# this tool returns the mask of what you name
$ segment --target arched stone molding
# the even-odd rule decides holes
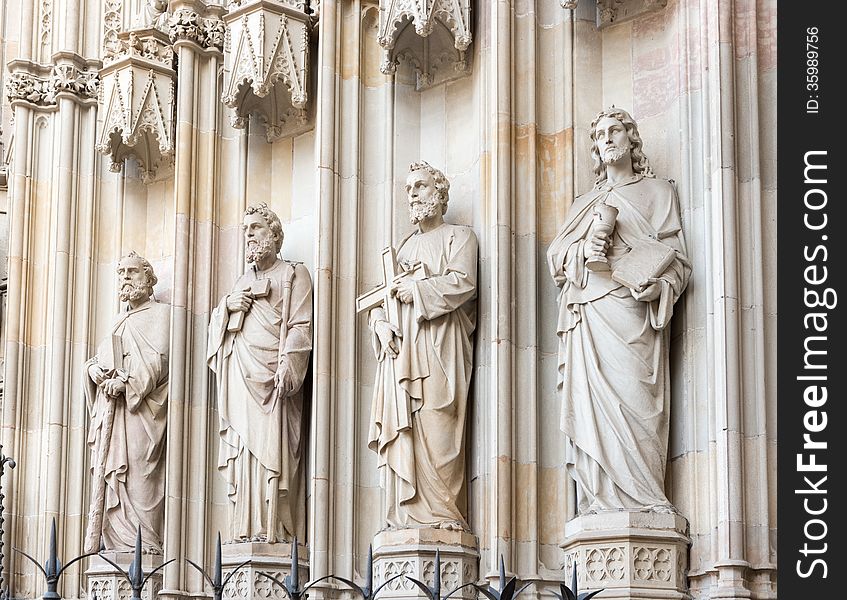
[[[384,50],[381,71],[387,74],[394,71],[400,58],[409,60],[417,72],[417,87],[419,91],[467,74],[469,70],[469,57],[467,51],[472,41],[471,24],[471,0],[380,0],[379,42]]]
[[[257,0],[234,5],[224,19],[226,26],[226,37],[224,45],[224,80],[221,101],[232,110],[231,124],[238,129],[245,127],[251,114],[256,115],[263,123],[268,143],[285,136],[295,135],[309,128],[308,115],[309,57],[310,35],[312,20],[306,2],[291,0]]]

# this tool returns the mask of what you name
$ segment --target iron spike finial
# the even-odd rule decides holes
[[[291,578],[292,596],[299,592],[299,561],[298,540],[295,535],[293,542],[293,547],[291,553],[292,558],[291,563]]]
[[[55,516],[52,518],[48,560],[45,567],[48,577],[58,577],[61,566],[57,553],[57,529]]]
[[[222,565],[222,548],[220,531],[218,531],[217,535],[215,559],[213,579],[213,586],[216,590],[221,589],[223,584]]]
[[[365,593],[369,599],[373,591],[373,545],[369,544],[367,563],[366,568]]]
[[[500,591],[505,590],[506,580],[506,575],[504,563],[504,558],[502,554],[500,554],[499,567],[499,571]]]
[[[436,549],[434,571],[433,580],[433,584],[434,600],[441,600],[441,566],[440,551],[437,547]]]

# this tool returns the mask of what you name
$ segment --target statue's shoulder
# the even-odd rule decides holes
[[[151,299],[150,306],[150,316],[154,319],[156,323],[161,323],[169,325],[171,312],[171,305],[166,303],[161,303]]]
[[[469,239],[477,240],[476,232],[471,227],[466,225],[447,223],[444,224],[449,227],[451,233],[455,238],[464,240]]]
[[[305,279],[311,281],[311,276],[309,270],[303,261],[298,261],[287,259],[282,259],[283,262],[293,267],[294,271],[294,279]]]
[[[676,195],[676,186],[674,181],[669,179],[656,177],[644,177],[637,184],[644,190],[648,190],[648,193],[659,195]]]

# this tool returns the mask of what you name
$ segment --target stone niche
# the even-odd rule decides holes
[[[229,12],[223,17],[226,27],[224,46],[224,69],[222,102],[232,110],[231,123],[236,128],[245,128],[252,113],[262,121],[268,142],[300,133],[310,128],[308,116],[309,62],[310,35],[313,21],[307,0],[249,0],[230,3]]]
[[[378,40],[383,50],[382,73],[394,73],[399,60],[408,60],[417,73],[417,91],[469,74],[470,70],[468,48],[472,42],[471,25],[471,0],[379,0],[380,16]]]
[[[119,172],[126,158],[133,157],[137,159],[144,182],[149,183],[163,167],[172,167],[174,158],[174,136],[175,87],[174,52],[167,35],[161,31],[151,28],[118,33],[118,49],[108,54],[104,60],[105,66],[100,70],[101,88],[100,101],[103,126],[96,149],[111,158],[110,171]]]

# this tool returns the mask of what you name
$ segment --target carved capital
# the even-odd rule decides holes
[[[472,41],[470,0],[380,0],[380,16],[378,40],[385,51],[381,68],[384,73],[390,73],[400,59],[407,59],[417,71],[419,90],[466,74],[469,70],[466,53]]]
[[[88,100],[97,98],[99,86],[99,76],[98,72],[89,70],[83,70],[71,64],[61,64],[55,66],[51,77],[54,93],[70,93],[82,100]]]
[[[168,20],[169,35],[172,42],[186,40],[201,44],[203,38],[203,34],[201,18],[197,12],[187,8],[181,8],[174,12]]]
[[[6,90],[7,96],[10,102],[19,101],[24,101],[37,106],[47,106],[55,104],[55,90],[53,78],[41,76],[28,72],[19,71],[11,73],[7,81]]]
[[[168,28],[170,40],[175,43],[179,41],[191,41],[204,48],[211,48],[219,50],[223,49],[226,28],[223,20],[216,16],[204,17],[195,11],[187,8],[181,8],[174,12],[168,20]]]
[[[579,3],[579,0],[561,0],[561,4],[564,9],[572,10],[576,9]]]
[[[214,17],[215,18],[207,18],[203,19],[202,29],[203,33],[203,46],[209,48],[214,48],[218,50],[223,50],[226,28],[225,24],[222,19]]]

